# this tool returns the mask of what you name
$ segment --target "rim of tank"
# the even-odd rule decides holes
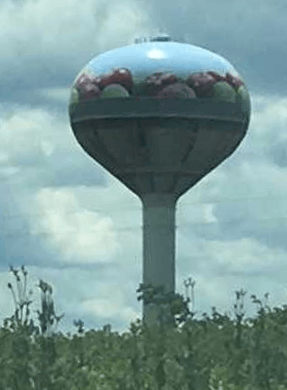
[[[237,122],[242,122],[246,121],[247,115],[243,113],[239,104],[221,101],[222,102],[206,101],[204,98],[191,100],[192,99],[144,99],[140,100],[129,98],[117,98],[113,99],[92,100],[79,103],[70,108],[71,121],[74,123],[85,120],[111,118],[121,118],[125,119],[132,118],[151,118],[162,117],[171,118],[182,117],[180,118],[219,120]]]

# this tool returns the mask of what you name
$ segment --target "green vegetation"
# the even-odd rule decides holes
[[[11,291],[15,305],[15,313],[10,318],[6,318],[0,330],[0,389],[7,390],[171,390],[252,390],[287,390],[287,306],[271,309],[252,294],[251,298],[258,307],[257,317],[253,319],[245,319],[244,302],[245,291],[237,291],[234,307],[235,320],[221,314],[213,306],[211,316],[204,312],[201,320],[196,320],[193,313],[188,309],[189,298],[185,299],[180,294],[165,294],[163,290],[141,285],[137,292],[141,294],[137,300],[144,299],[159,305],[163,308],[170,307],[173,314],[173,323],[164,321],[164,309],[157,325],[151,328],[138,320],[131,323],[129,331],[120,335],[116,332],[111,332],[111,325],[105,325],[102,330],[92,330],[85,332],[82,320],[73,321],[78,333],[72,336],[55,331],[62,317],[55,314],[52,287],[41,280],[38,287],[41,291],[41,311],[37,310],[38,326],[31,320],[29,307],[32,302],[27,293],[27,272],[23,265],[20,271],[10,268],[16,279],[16,288],[9,283],[8,287]],[[266,302],[269,294],[265,294]]]

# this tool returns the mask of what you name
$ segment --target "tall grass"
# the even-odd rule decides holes
[[[190,298],[175,294],[166,294],[163,289],[141,284],[137,291],[139,301],[144,299],[146,303],[157,304],[161,308],[157,324],[150,327],[140,320],[131,323],[129,331],[121,335],[112,332],[110,324],[105,325],[102,331],[85,331],[83,320],[73,321],[78,333],[71,338],[56,332],[58,325],[64,314],[56,316],[52,286],[40,279],[38,287],[41,295],[41,308],[37,311],[38,325],[30,318],[31,292],[27,293],[27,272],[23,265],[19,271],[10,266],[10,272],[15,276],[15,284],[7,283],[14,300],[15,311],[12,316],[4,320],[4,325],[0,330],[0,390],[109,390],[200,390],[287,390],[287,305],[282,309],[276,308],[272,311],[267,304],[268,294],[264,294],[266,301],[264,305],[255,295],[251,295],[251,299],[258,309],[258,318],[245,320],[244,299],[246,292],[242,290],[236,292],[236,301],[233,307],[236,319],[232,320],[226,315],[221,315],[213,306],[211,316],[204,312],[202,320],[194,320],[195,312],[189,308]],[[193,289],[195,283],[190,278],[184,285]],[[172,314],[173,322],[164,314],[168,307]],[[192,309],[194,309],[194,295],[192,290]]]

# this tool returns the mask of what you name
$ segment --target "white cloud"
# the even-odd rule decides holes
[[[102,298],[98,298],[86,299],[82,302],[82,308],[83,314],[88,314],[93,316],[96,318],[109,319],[115,317],[120,320],[124,322],[129,323],[136,320],[136,318],[140,317],[140,314],[130,306],[125,305],[125,301],[124,292],[122,288],[120,288],[118,284],[109,283],[104,286],[104,285],[99,289],[99,293]]]
[[[40,212],[37,218],[31,220],[31,231],[33,235],[46,235],[51,245],[57,247],[62,253],[64,262],[79,263],[88,263],[107,262],[113,257],[119,247],[118,239],[114,230],[111,218],[106,217],[79,206],[77,201],[71,190],[55,190],[46,188],[39,191],[36,198],[37,205]]]
[[[214,273],[218,269],[225,274],[236,272],[244,273],[248,274],[261,272],[263,274],[269,273],[271,268],[277,270],[285,257],[285,251],[279,248],[270,248],[262,243],[253,238],[240,238],[221,241],[220,238],[212,240],[207,240],[196,235],[192,234],[192,228],[189,231],[181,230],[178,237],[180,243],[179,248],[179,257],[183,256],[186,257],[187,253],[190,253],[190,257],[191,264],[196,261],[197,269],[204,269],[210,274]]]
[[[99,298],[87,299],[83,301],[82,306],[83,313],[95,316],[101,318],[105,319],[115,317],[127,322],[134,321],[138,314],[137,312],[130,307],[124,305],[124,299],[122,290],[114,286],[110,286],[111,288],[107,297],[105,298]]]
[[[119,308],[118,304],[114,302],[111,301],[111,299],[100,299],[94,298],[96,299],[85,300],[82,305],[83,305],[83,311],[90,314],[101,317],[105,318],[109,318],[110,317],[114,314],[118,312]]]
[[[0,178],[8,178],[11,184],[17,184],[21,189],[30,190],[33,188],[43,186],[65,186],[80,185],[103,184],[103,175],[99,170],[84,152],[76,141],[69,123],[67,112],[62,113],[56,110],[49,110],[42,108],[30,108],[26,106],[12,105],[11,110],[8,106],[6,113],[4,107],[0,107],[1,111],[0,156]],[[90,171],[92,166],[95,168],[91,174]]]
[[[46,155],[52,154],[55,146],[50,133],[55,131],[55,119],[50,113],[43,109],[31,109],[22,107],[17,109],[13,109],[7,116],[3,115],[1,126],[0,141],[0,172],[1,175],[2,168],[7,169],[7,165],[11,168],[20,168],[21,166],[34,165],[38,164],[44,160]]]
[[[281,138],[287,139],[286,133],[287,111],[287,98],[281,98],[274,96],[253,96],[252,102],[253,110],[249,132],[253,139],[256,140],[256,150],[253,152],[256,153],[258,149],[266,150],[266,146],[272,144],[278,140],[278,138],[283,139]],[[253,146],[249,144],[250,147]]]
[[[210,254],[214,253],[213,257],[217,264],[224,267],[226,271],[230,270],[233,272],[239,271],[248,273],[253,271],[257,272],[261,271],[263,273],[267,271],[268,272],[272,266],[275,268],[285,256],[284,251],[280,250],[273,250],[253,239],[246,238],[237,240],[225,242],[213,241],[208,244],[208,250]]]
[[[191,224],[210,223],[216,223],[216,218],[213,211],[214,207],[212,203],[201,204],[195,203],[194,205],[190,204],[186,204],[183,197],[183,201],[179,203],[177,210],[176,218],[181,220],[181,225]],[[186,207],[188,205],[188,213]]]

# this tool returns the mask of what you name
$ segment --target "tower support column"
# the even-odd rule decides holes
[[[176,198],[174,194],[152,193],[142,194],[141,197],[143,204],[143,283],[146,285],[151,283],[155,287],[163,286],[166,293],[175,291],[175,212]],[[143,321],[148,325],[154,325],[159,323],[160,307],[155,304],[147,304],[143,301]],[[164,322],[168,322],[172,321],[171,313],[167,309],[163,307]]]

